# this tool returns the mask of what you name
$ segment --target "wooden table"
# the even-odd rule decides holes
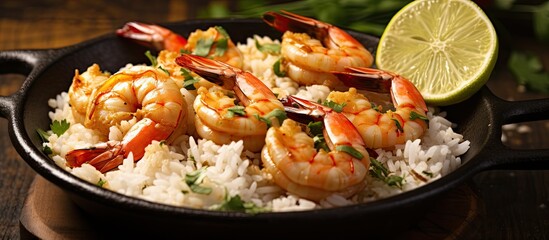
[[[0,4],[0,50],[44,48],[53,48],[66,46],[110,32],[121,26],[127,21],[134,20],[157,23],[182,20],[194,17],[198,4],[204,4],[204,1],[105,1],[28,1],[2,0]],[[473,178],[468,185],[472,188],[479,205],[475,217],[474,223],[466,226],[462,235],[479,239],[538,239],[549,238],[549,180],[549,170],[496,170],[482,173]],[[36,175],[21,158],[12,146],[8,134],[8,123],[6,119],[0,119],[0,148],[3,152],[0,158],[0,212],[0,235],[4,239],[20,239],[20,215],[30,186]],[[548,96],[529,93],[518,93],[516,84],[506,67],[507,53],[506,49],[511,43],[518,48],[542,54],[545,68],[549,68],[549,47],[537,42],[532,37],[516,35],[501,41],[500,59],[488,85],[495,94],[506,99],[520,99],[543,98]],[[530,129],[529,134],[516,131],[508,131],[508,144],[515,148],[549,148],[549,121],[540,121],[522,124]],[[0,78],[0,95],[9,95],[18,89],[24,77],[13,74],[2,74]]]

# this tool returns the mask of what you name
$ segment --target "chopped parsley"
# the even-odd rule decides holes
[[[68,130],[70,126],[70,124],[66,119],[60,120],[62,121],[54,120],[50,126],[52,132],[58,136],[60,136],[66,132],[66,130]]]
[[[106,182],[106,180],[103,180],[101,177],[97,183],[97,186],[102,187],[103,187],[103,186]]]
[[[209,195],[212,191],[212,188],[200,186],[200,184],[204,178],[205,176],[204,172],[206,168],[202,168],[185,175],[185,182],[189,187],[192,192],[199,194]]]
[[[280,77],[284,77],[286,76],[286,72],[281,70],[281,59],[278,59],[273,65],[273,72],[274,72],[276,76]]]
[[[225,53],[228,47],[229,36],[225,29],[220,26],[216,26],[215,29],[224,37],[219,39],[218,39],[215,44],[216,46],[213,56],[223,56]]]
[[[371,163],[369,172],[371,176],[380,180],[384,182],[390,186],[395,186],[399,188],[402,188],[403,183],[404,179],[400,176],[394,175],[390,175],[390,173],[380,162],[373,158],[369,158]]]
[[[390,119],[394,121],[397,128],[400,133],[403,133],[404,131],[401,124],[400,123],[397,119],[394,118]]]
[[[199,77],[194,77],[189,70],[185,68],[181,68],[180,70],[182,75],[184,78],[183,87],[188,90],[196,90],[196,87],[193,85],[201,80],[200,79]]]
[[[240,106],[236,105],[238,106],[234,106],[227,109],[227,113],[226,111],[225,117],[229,118],[233,118],[235,115],[244,116],[246,115],[245,108],[244,106]]]
[[[428,123],[428,118],[416,112],[412,111],[410,114],[410,120],[420,119],[423,120]]]
[[[343,111],[343,109],[346,105],[346,103],[345,102],[340,104],[332,101],[325,101],[323,104],[323,105],[328,107],[334,110],[334,111],[339,113]]]
[[[226,197],[225,201],[216,208],[216,210],[225,211],[245,212],[246,213],[254,214],[268,211],[268,209],[256,206],[254,203],[250,202],[244,202],[239,195],[236,195],[232,197]]]
[[[431,178],[433,178],[434,174],[433,176],[433,173],[426,171],[422,171],[423,174]]]
[[[215,50],[212,55],[213,57],[217,56],[221,56],[225,54],[225,53],[228,48],[228,43],[230,38],[227,32],[220,26],[216,26],[215,29],[223,36],[216,41],[215,38],[203,38],[198,40],[195,48],[192,54],[204,57],[208,56],[212,48],[215,44]]]
[[[193,52],[194,55],[197,55],[202,57],[206,57],[209,53],[212,46],[214,42],[214,39],[212,38],[207,38],[203,39],[199,39]]]
[[[353,157],[357,159],[361,159],[365,156],[353,147],[348,145],[338,145],[340,146],[336,146],[336,150],[339,151],[341,151],[347,153]]]
[[[257,114],[254,115],[257,119],[266,123],[268,128],[272,126],[272,118],[276,118],[277,119],[279,124],[283,122],[287,117],[286,113],[284,110],[280,109],[275,109],[263,117],[262,117]]]
[[[260,44],[256,37],[254,39],[256,48],[260,51],[265,53],[272,54],[280,54],[281,46],[280,44],[274,43],[268,43]]]

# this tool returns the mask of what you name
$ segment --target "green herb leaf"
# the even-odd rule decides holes
[[[323,130],[324,126],[322,121],[319,121],[315,122],[309,122],[307,126],[307,131],[309,135],[313,137],[314,146],[317,151],[321,149],[322,149],[327,152],[331,151],[330,150],[327,144],[323,134]]]
[[[228,197],[216,210],[225,211],[230,211],[243,212],[253,214],[268,211],[267,209],[256,206],[254,203],[249,202],[249,203],[242,201],[241,197],[238,195],[236,195],[232,197]]]
[[[193,52],[194,55],[205,57],[209,54],[211,48],[214,42],[214,39],[212,38],[208,38],[204,39],[199,39]]]
[[[217,41],[216,40],[215,51],[213,55],[214,56],[223,56],[225,53],[228,47],[228,39],[226,38],[222,38]]]
[[[273,70],[276,76],[280,77],[284,77],[286,76],[286,72],[281,70],[281,59],[278,59],[273,65]]]
[[[62,121],[54,120],[50,126],[52,132],[58,136],[60,136],[67,131],[70,126],[70,124],[66,119],[60,120]]]
[[[221,26],[216,26],[214,27],[224,38],[229,39],[230,37],[226,30]]]
[[[431,179],[433,177],[433,173],[426,171],[422,171],[423,174],[430,177]]]
[[[404,179],[400,176],[392,175],[385,177],[385,182],[390,186],[395,186],[399,188],[402,188],[403,182]]]
[[[330,150],[323,135],[321,133],[320,135],[316,135],[313,137],[314,145],[314,146],[317,151],[321,149],[325,150],[323,151],[329,152]]]
[[[274,43],[268,43],[260,44],[256,37],[254,39],[256,48],[260,51],[265,53],[272,54],[280,54],[281,46],[280,44]]]
[[[404,131],[400,123],[397,119],[394,118],[390,119],[394,121],[397,128],[400,133],[403,133]]]
[[[145,55],[149,60],[150,61],[152,66],[155,67],[156,67],[158,63],[157,62],[157,58],[151,54],[151,53],[148,49],[145,53]]]
[[[307,126],[309,133],[312,136],[322,135],[323,134],[323,130],[324,126],[322,121],[319,121],[315,122],[309,122]]]
[[[97,186],[102,187],[103,187],[103,186],[106,182],[106,180],[103,180],[101,177],[97,183]]]
[[[379,179],[383,179],[387,176],[389,172],[388,171],[380,162],[373,158],[370,158],[370,164],[371,162],[370,170],[370,174],[374,177],[378,178]]]
[[[268,128],[272,126],[272,118],[276,118],[279,124],[281,124],[287,117],[286,113],[284,110],[280,109],[274,109],[263,117],[262,117],[257,114],[254,115],[257,119],[266,123]]]
[[[170,76],[170,72],[162,67],[163,66],[158,66],[158,68],[168,75],[169,76]]]
[[[43,149],[44,153],[48,155],[53,153],[52,149],[48,146],[44,146]]]
[[[245,108],[244,106],[234,106],[227,109],[227,114],[226,112],[225,117],[230,118],[234,117],[235,115],[244,116],[246,115]]]
[[[403,183],[404,179],[403,177],[394,175],[389,175],[389,171],[385,168],[385,166],[375,159],[370,157],[370,168],[369,172],[372,177],[379,179],[384,182],[390,186],[394,186],[400,188],[402,188]]]
[[[361,159],[365,156],[364,155],[353,147],[348,145],[338,145],[340,146],[336,146],[336,150],[339,151],[345,152],[349,154],[353,157],[357,159]]]
[[[542,93],[549,94],[549,73],[543,71],[543,67],[541,61],[535,56],[531,54],[521,53],[515,51],[511,53],[508,62],[508,66],[520,85],[523,85],[529,90]]]
[[[323,104],[323,105],[328,107],[339,113],[342,112],[344,107],[346,106],[346,102],[344,102],[340,104],[337,103],[332,101],[325,101]]]
[[[429,119],[425,116],[418,113],[414,111],[411,111],[410,116],[410,120],[413,120],[420,119],[428,123]]]
[[[205,172],[206,168],[202,168],[194,171],[185,175],[185,183],[188,185],[192,192],[200,194],[208,195],[212,192],[212,188],[200,186],[200,184],[205,176],[204,172]]]
[[[186,184],[190,186],[190,185],[202,183],[201,182],[204,176],[203,174],[206,168],[201,168],[189,173],[188,172],[185,176],[185,180]]]
[[[48,142],[49,140],[48,141],[49,136],[50,136],[52,135],[47,132],[39,128],[38,127],[37,132],[40,137],[43,143],[44,142]]]
[[[195,184],[189,186],[192,192],[199,194],[208,195],[212,192],[212,188],[208,187],[205,187]]]

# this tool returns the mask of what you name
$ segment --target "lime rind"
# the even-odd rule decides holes
[[[489,19],[477,5],[467,0],[419,0],[410,3],[398,12],[391,20],[381,38],[376,55],[376,65],[381,69],[395,72],[411,80],[418,88],[428,104],[442,106],[458,103],[470,97],[486,83],[497,60],[498,44],[496,32]]]

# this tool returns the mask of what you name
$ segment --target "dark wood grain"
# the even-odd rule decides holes
[[[135,20],[158,23],[183,20],[196,16],[197,9],[208,1],[148,1],[140,0],[134,1],[120,0],[78,1],[60,0],[32,1],[1,0],[0,5],[0,51],[14,49],[57,48],[73,44],[113,31],[127,21]],[[463,225],[459,235],[424,235],[433,236],[445,236],[451,239],[549,239],[549,170],[504,170],[488,171],[475,176],[470,183],[473,190],[478,197],[478,205],[469,224]],[[8,134],[9,125],[7,119],[0,119],[0,225],[0,235],[2,239],[20,239],[19,223],[21,211],[31,183],[36,175],[19,156],[11,144]],[[533,37],[508,34],[501,42],[499,59],[488,85],[493,92],[504,99],[513,100],[547,98],[547,95],[517,92],[517,84],[506,65],[510,47],[540,54],[546,70],[549,66],[549,45],[535,41]],[[506,144],[513,148],[549,148],[549,121],[538,121],[516,125],[530,127],[530,132],[521,132],[514,129],[504,131],[507,137]],[[7,74],[0,74],[0,95],[5,96],[16,91],[23,77],[19,75]],[[447,214],[440,218],[451,218]]]

